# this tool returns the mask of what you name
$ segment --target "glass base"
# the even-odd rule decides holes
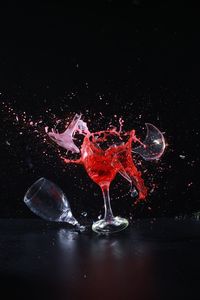
[[[92,230],[96,232],[97,233],[105,234],[109,234],[113,233],[118,232],[125,229],[128,225],[129,223],[127,219],[119,217],[115,217],[111,220],[113,221],[107,221],[104,219],[102,219],[92,224]]]

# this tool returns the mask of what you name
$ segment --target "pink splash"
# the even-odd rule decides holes
[[[76,114],[73,119],[72,121],[67,128],[63,133],[59,133],[52,129],[52,131],[50,132],[48,132],[48,136],[56,143],[60,146],[68,151],[70,151],[73,153],[78,153],[80,152],[79,148],[75,145],[74,140],[74,136],[76,132],[79,132],[81,134],[85,134],[89,133],[87,126],[87,124],[81,120],[81,115]]]

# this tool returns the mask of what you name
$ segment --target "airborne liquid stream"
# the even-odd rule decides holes
[[[63,133],[52,132],[48,133],[49,137],[60,146],[73,153],[80,153],[80,158],[76,160],[73,160],[62,157],[65,163],[69,164],[70,163],[80,164],[84,166],[88,174],[93,181],[99,185],[106,184],[110,184],[118,172],[131,184],[131,193],[134,197],[137,193],[134,192],[136,187],[138,193],[138,197],[137,201],[146,199],[147,193],[147,189],[144,184],[144,181],[141,176],[141,172],[138,171],[133,161],[132,154],[132,143],[137,142],[141,143],[135,134],[135,130],[131,130],[130,132],[123,133],[121,123],[120,124],[120,130],[118,131],[114,128],[109,130],[92,133],[88,130],[87,124],[81,120],[81,115],[75,115],[74,119]],[[84,135],[83,143],[79,152],[78,147],[74,144],[73,137],[77,133]]]

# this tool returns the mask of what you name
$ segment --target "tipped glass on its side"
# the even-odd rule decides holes
[[[76,228],[81,230],[85,227],[80,225],[74,217],[71,210],[69,202],[66,196],[60,188],[54,183],[47,179],[42,177],[32,184],[32,185],[27,191],[24,197],[24,201],[31,211],[43,219],[48,221],[61,222],[65,222],[70,224],[76,226]]]

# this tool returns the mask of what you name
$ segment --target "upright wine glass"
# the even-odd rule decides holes
[[[94,232],[106,234],[120,231],[126,228],[129,224],[127,219],[118,216],[114,217],[111,206],[109,193],[110,185],[119,170],[119,164],[115,162],[117,146],[123,142],[114,133],[108,132],[100,132],[98,133],[91,134],[86,137],[85,143],[87,146],[82,149],[82,154],[84,158],[84,165],[87,172],[91,179],[100,186],[103,195],[105,212],[104,214],[104,218],[92,224],[92,228]]]

